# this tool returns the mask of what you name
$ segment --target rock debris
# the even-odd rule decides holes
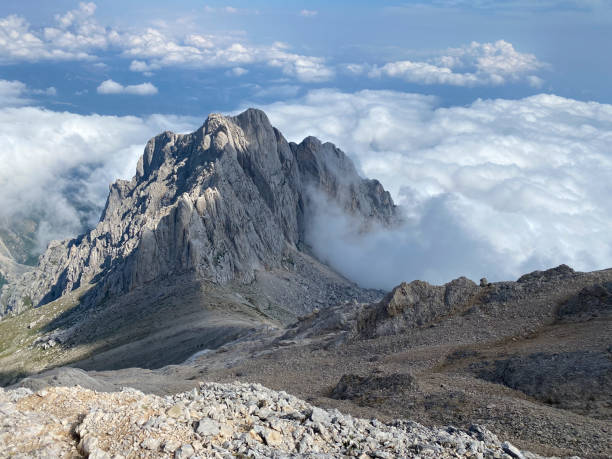
[[[386,423],[373,419],[362,419],[343,414],[336,410],[323,410],[284,392],[272,391],[258,384],[235,383],[231,384],[201,383],[198,389],[166,397],[151,395],[129,388],[114,393],[96,392],[78,387],[56,387],[34,393],[30,389],[0,390],[0,451],[11,457],[88,457],[94,459],[162,457],[182,459],[212,457],[223,458],[246,457],[260,458],[313,457],[344,457],[375,458],[414,457],[535,458],[539,456],[521,451],[509,442],[501,442],[495,435],[478,424],[465,431],[450,427],[429,429],[413,421],[397,420]]]

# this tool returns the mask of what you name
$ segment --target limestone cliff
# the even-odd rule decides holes
[[[312,193],[320,193],[348,212],[361,218],[365,230],[371,222],[390,226],[396,218],[396,209],[390,196],[376,180],[361,179],[349,157],[333,145],[310,137],[299,144],[289,143],[260,110],[250,109],[235,117],[212,114],[198,131],[184,135],[165,132],[148,141],[132,181],[119,180],[111,185],[107,202],[99,223],[94,229],[75,239],[51,243],[34,271],[22,275],[21,279],[3,293],[0,311],[18,311],[29,304],[42,305],[88,283],[95,283],[93,299],[97,301],[105,297],[121,294],[148,283],[177,274],[191,273],[199,278],[221,284],[234,280],[247,283],[253,281],[256,271],[280,268],[288,254],[305,250],[306,220],[313,211]]]

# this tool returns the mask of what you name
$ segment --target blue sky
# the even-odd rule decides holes
[[[0,198],[0,227],[36,214],[40,250],[53,238],[71,237],[96,224],[110,184],[116,178],[130,178],[147,139],[164,130],[187,132],[199,126],[210,112],[234,113],[251,105],[264,109],[289,140],[298,141],[311,134],[334,142],[351,156],[364,176],[379,178],[405,213],[407,225],[392,233],[380,231],[365,240],[351,234],[346,218],[325,214],[312,245],[345,275],[376,287],[390,287],[396,282],[418,278],[441,283],[459,275],[505,279],[565,262],[583,271],[612,267],[612,85],[612,0],[515,0],[359,1],[136,1],[100,0],[96,2],[5,0],[0,5]]]
[[[318,2],[277,1],[221,2],[184,1],[171,4],[158,1],[100,1],[94,4],[60,0],[52,2],[7,0],[0,5],[0,17],[17,17],[28,24],[2,24],[5,40],[16,30],[21,34],[30,33],[42,41],[38,49],[27,43],[18,44],[12,52],[0,51],[0,79],[19,80],[34,90],[55,87],[56,94],[35,97],[38,104],[55,109],[65,108],[77,113],[129,114],[174,113],[205,115],[212,110],[232,110],[240,102],[265,103],[301,94],[313,88],[332,87],[347,91],[366,89],[388,89],[439,95],[442,105],[467,104],[478,98],[519,98],[545,91],[579,100],[612,101],[612,64],[605,51],[612,43],[612,3],[608,1],[456,1],[412,2],[354,1]],[[475,59],[484,57],[482,48],[469,49],[471,43],[494,46],[502,40],[511,46],[511,52],[498,47],[490,51],[492,56],[507,60],[507,67],[485,66],[476,82],[450,83],[434,77],[435,67],[416,75],[417,69],[393,75],[388,71],[376,72],[372,69],[407,61],[449,68],[439,60],[451,54],[458,60],[451,70],[460,74],[476,72]],[[124,86],[151,83],[158,91],[147,96],[98,94],[97,87],[108,78]],[[157,49],[150,50],[129,41],[158,38]],[[299,58],[314,67],[311,74],[292,67]],[[214,51],[227,50],[225,56],[213,57],[199,51]],[[201,49],[189,41],[189,37],[202,36]],[[45,37],[45,29],[55,29],[59,38]],[[245,51],[231,51],[232,44],[245,47]],[[135,71],[136,62],[149,71]],[[486,77],[497,73],[499,82]],[[457,57],[457,50],[462,48],[465,54]],[[53,52],[64,54],[53,59]],[[280,54],[276,65],[270,63]],[[90,43],[82,37],[89,34]]]

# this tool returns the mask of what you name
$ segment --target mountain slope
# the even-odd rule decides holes
[[[301,315],[347,301],[371,301],[382,296],[382,292],[363,289],[339,275],[313,257],[306,242],[313,215],[325,200],[357,218],[365,232],[372,225],[391,225],[399,218],[391,197],[377,181],[361,179],[350,159],[334,145],[309,137],[299,144],[288,143],[261,111],[251,109],[233,118],[211,114],[201,128],[186,136],[166,132],[149,140],[132,181],[119,180],[112,185],[98,226],[73,240],[51,242],[36,268],[12,279],[3,289],[0,310],[13,315],[35,307],[29,314],[0,321],[1,328],[11,331],[0,344],[1,382],[5,383],[46,368],[79,361],[81,366],[97,369],[113,369],[131,366],[153,368],[181,362],[202,349],[215,348],[241,337],[292,322]],[[19,359],[13,358],[19,350],[24,352]]]
[[[27,305],[24,299],[29,298],[34,305],[42,305],[86,284],[95,284],[84,300],[93,305],[110,296],[117,296],[154,281],[178,274],[191,273],[204,280],[222,284],[235,279],[245,283],[253,282],[256,271],[277,269],[291,262],[292,254],[305,249],[306,219],[315,210],[312,193],[320,194],[345,210],[361,218],[365,229],[372,223],[391,225],[396,219],[396,209],[390,196],[377,181],[361,179],[349,158],[333,145],[309,137],[299,145],[287,142],[278,130],[272,127],[263,112],[251,109],[235,117],[211,115],[200,129],[190,134],[180,135],[166,132],[149,141],[132,181],[119,180],[112,185],[100,223],[90,232],[72,240],[52,243],[42,256],[37,269],[23,276],[11,291],[3,293],[1,303],[7,311],[20,311]]]
[[[398,219],[392,201],[379,182],[361,179],[346,156],[334,146],[309,137],[299,144],[287,143],[260,111],[250,110],[236,117],[210,116],[202,128],[189,135],[162,134],[149,142],[133,179],[113,184],[99,226],[75,240],[52,243],[37,268],[3,287],[3,302],[13,314],[0,322],[0,384],[18,383],[34,389],[52,385],[80,385],[97,390],[114,390],[126,386],[164,395],[192,389],[198,380],[258,382],[355,415],[386,419],[402,417],[432,425],[451,424],[467,429],[476,421],[519,446],[544,454],[610,457],[609,430],[612,379],[611,348],[612,269],[589,273],[574,272],[568,265],[524,275],[515,282],[475,283],[463,277],[438,287],[419,280],[401,284],[389,293],[361,289],[314,258],[307,244],[312,226],[320,205],[339,207],[356,218],[363,232],[371,226],[392,225]],[[24,299],[41,307],[29,308]],[[51,367],[61,367],[26,377]]]

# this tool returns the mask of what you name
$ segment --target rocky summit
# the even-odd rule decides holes
[[[335,146],[309,136],[299,144],[287,142],[262,111],[250,109],[235,117],[210,115],[201,128],[190,134],[163,133],[149,141],[132,180],[113,183],[98,226],[73,240],[52,242],[35,267],[24,265],[26,247],[4,230],[0,244],[0,385],[0,456],[14,457],[361,457],[467,457],[484,458],[561,457],[612,458],[612,269],[583,273],[564,265],[525,274],[515,281],[477,283],[462,276],[439,286],[408,278],[390,292],[361,288],[319,260],[308,242],[324,228],[312,226],[331,210],[347,215],[358,233],[401,224],[401,214],[379,181],[361,178],[349,158]]]
[[[51,243],[36,268],[3,289],[0,301],[4,311],[18,312],[28,307],[46,304],[84,285],[95,284],[86,300],[93,305],[111,296],[117,296],[160,279],[185,273],[216,283],[226,283],[235,279],[245,283],[253,282],[257,271],[279,268],[296,252],[304,250],[308,220],[315,211],[314,200],[323,198],[360,219],[365,229],[373,223],[391,225],[397,218],[396,209],[391,198],[378,181],[361,179],[349,157],[333,145],[308,136],[301,144],[289,143],[260,110],[250,109],[235,117],[211,114],[201,128],[191,134],[183,135],[166,132],[148,141],[132,181],[120,180],[111,185],[107,202],[99,223],[93,230],[75,239]]]

